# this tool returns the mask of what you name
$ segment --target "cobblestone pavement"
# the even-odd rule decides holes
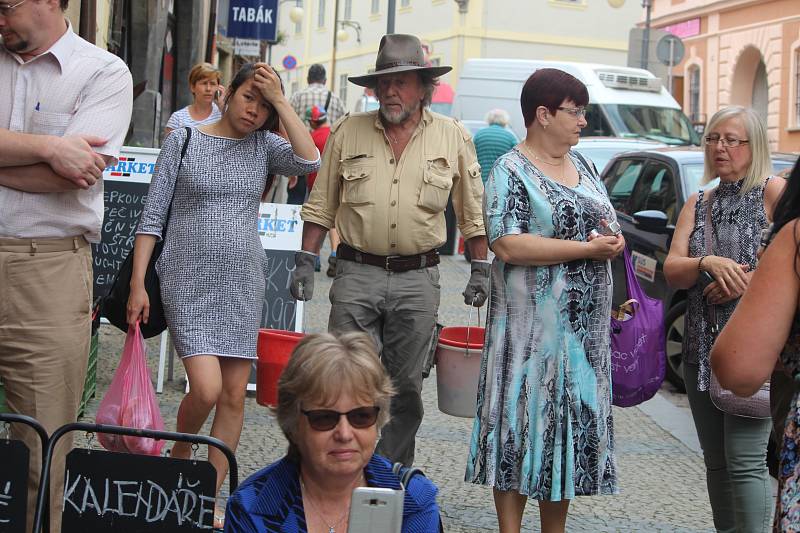
[[[568,531],[580,532],[713,532],[710,509],[705,487],[703,462],[698,453],[675,437],[639,408],[614,409],[620,495],[576,499],[569,510]],[[472,420],[449,416],[438,411],[436,401],[436,381],[433,373],[425,383],[424,394],[426,414],[418,434],[416,466],[421,467],[440,489],[439,499],[447,532],[470,533],[497,531],[491,488],[464,483],[463,479]],[[286,444],[274,419],[249,395],[246,405],[245,425],[237,455],[241,479],[278,458],[285,452]],[[442,301],[439,320],[445,325],[465,325],[469,319],[468,308],[464,306],[461,294],[469,274],[468,264],[458,256],[445,256],[441,265]],[[121,353],[124,335],[111,326],[103,326],[101,330],[97,397],[89,403],[85,420],[92,420],[100,398],[108,385]],[[306,308],[306,328],[308,332],[325,331],[329,308],[327,297],[330,280],[325,275],[327,252],[323,251],[322,272],[317,274],[315,296]],[[159,400],[167,428],[174,429],[174,421],[185,384],[180,363],[176,361],[175,380],[166,383]],[[683,397],[667,390],[667,385],[657,399],[669,407],[670,422],[685,425],[690,422]],[[538,531],[538,512],[535,504],[528,504],[523,531]],[[158,340],[152,338],[148,343],[149,362],[154,378],[158,359]],[[204,433],[208,433],[210,424],[205,424]]]

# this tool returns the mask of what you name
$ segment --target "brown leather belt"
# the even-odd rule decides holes
[[[401,272],[430,267],[439,264],[440,260],[439,253],[435,250],[420,254],[407,256],[383,256],[371,254],[357,250],[344,243],[340,243],[337,249],[336,258],[379,267],[392,272]]]

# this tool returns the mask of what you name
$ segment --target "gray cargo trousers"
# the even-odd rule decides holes
[[[362,331],[371,335],[376,342],[383,363],[397,391],[391,402],[391,420],[382,430],[376,451],[391,461],[411,465],[414,459],[415,437],[424,413],[421,396],[423,372],[436,326],[440,297],[439,271],[437,266],[401,272],[393,272],[374,266],[339,259],[336,266],[336,275],[329,293],[332,306],[328,326],[329,331]]]

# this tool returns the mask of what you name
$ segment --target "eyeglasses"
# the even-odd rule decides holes
[[[317,431],[329,431],[335,428],[338,424],[341,416],[345,416],[352,427],[358,429],[364,429],[375,425],[380,408],[376,406],[357,407],[345,413],[332,410],[323,409],[313,410],[300,410],[307,417],[310,427]]]
[[[562,107],[557,107],[558,110],[561,110],[566,112],[573,116],[574,118],[578,119],[582,118],[586,116],[587,110],[585,107],[576,108]]]
[[[0,5],[0,16],[6,17],[12,13],[16,9],[21,5],[25,3],[28,0],[22,0],[14,4],[8,5]]]
[[[707,146],[717,146],[717,144],[721,142],[723,147],[730,148],[734,148],[749,143],[749,140],[746,140],[734,138],[727,138],[714,135],[712,136],[706,136],[704,140]]]

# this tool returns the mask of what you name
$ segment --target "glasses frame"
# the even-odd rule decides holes
[[[566,112],[576,119],[585,118],[587,111],[586,107],[573,108],[560,106],[555,109]]]
[[[330,431],[336,428],[340,421],[342,416],[345,416],[352,427],[356,429],[366,429],[376,425],[380,410],[380,406],[359,406],[347,412],[340,412],[330,409],[314,409],[310,410],[300,409],[301,413],[306,416],[309,425],[313,430],[323,432]],[[374,418],[372,422],[367,425],[355,424],[350,416],[359,411],[371,410]],[[324,415],[337,415],[333,426],[315,424],[312,420],[315,415],[326,416]]]
[[[6,17],[13,13],[17,8],[29,0],[21,0],[15,4],[7,5],[0,5],[0,16]]]
[[[730,144],[731,140],[725,139],[727,138],[721,136],[714,140],[711,136],[706,136],[702,138],[706,146],[711,146],[715,147],[721,143],[724,148],[734,148],[749,144],[749,139],[731,139],[735,144]]]

